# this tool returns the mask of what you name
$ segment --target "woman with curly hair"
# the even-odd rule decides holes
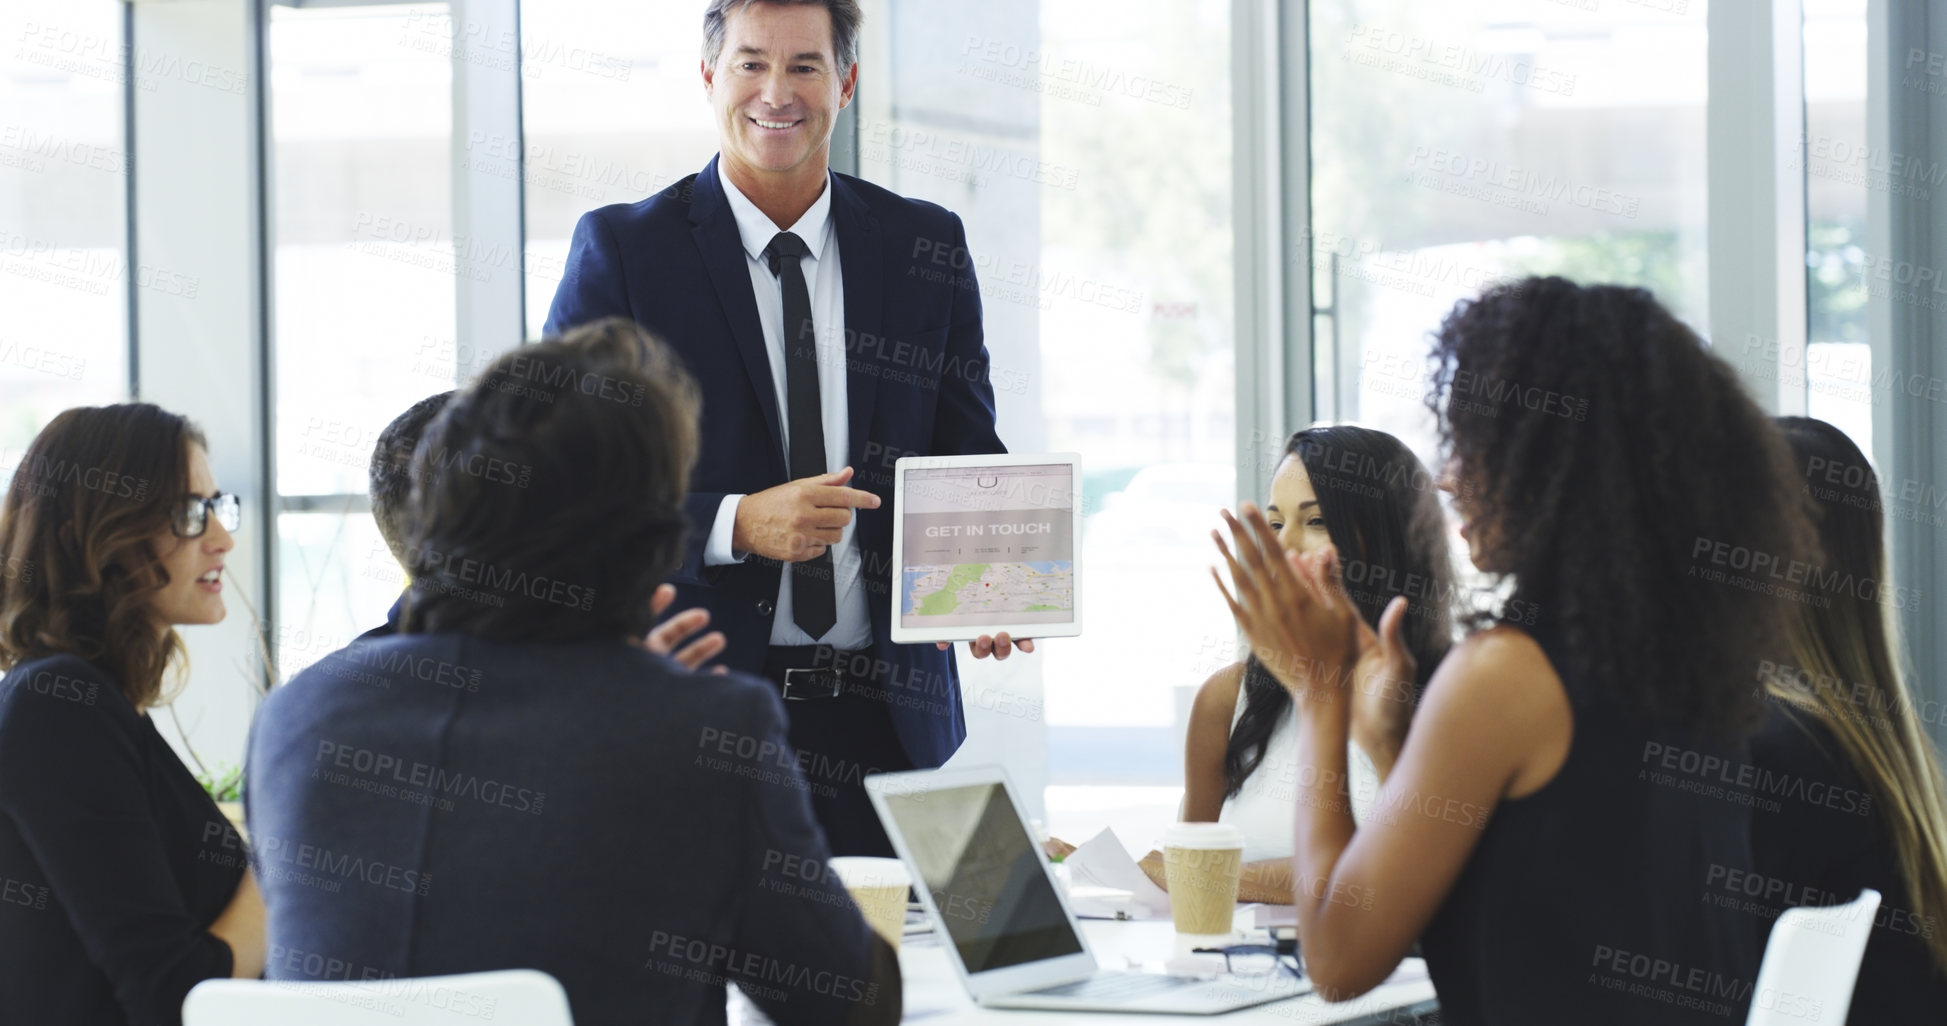
[[[1420,939],[1446,1020],[1457,1024],[1739,1022],[1759,960],[1755,942],[1737,914],[1698,900],[1713,867],[1742,865],[1749,852],[1744,733],[1761,712],[1749,669],[1784,637],[1787,613],[1773,587],[1718,565],[1802,558],[1814,545],[1782,438],[1725,364],[1644,290],[1532,278],[1494,287],[1450,312],[1436,336],[1430,404],[1438,415],[1450,486],[1475,566],[1500,577],[1534,623],[1483,622],[1435,670],[1370,820],[1357,826],[1339,804],[1300,793],[1293,869],[1300,937],[1310,974],[1326,997],[1343,1000],[1373,988]],[[1343,594],[1335,551],[1287,556],[1260,511],[1248,505],[1217,540],[1237,587],[1231,606],[1253,649],[1299,704],[1301,793],[1344,773],[1358,610]]]
[[[264,908],[237,833],[157,730],[148,711],[167,700],[163,681],[183,648],[174,627],[223,620],[223,565],[239,523],[236,497],[217,492],[201,434],[184,418],[145,403],[66,410],[42,429],[17,466],[0,513],[0,667],[0,840],[0,985],[11,1021],[78,1025],[178,1024],[184,997],[198,981],[215,977],[256,978],[264,965]]]

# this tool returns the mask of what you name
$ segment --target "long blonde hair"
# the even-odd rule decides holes
[[[1844,575],[1845,587],[1822,590],[1823,607],[1803,606],[1792,639],[1795,673],[1770,676],[1766,690],[1780,701],[1812,717],[1833,733],[1849,762],[1874,796],[1879,815],[1935,965],[1947,973],[1947,826],[1947,783],[1905,686],[1896,653],[1897,633],[1887,606],[1899,596],[1886,577],[1884,526],[1878,480],[1860,450],[1831,424],[1808,418],[1778,418],[1821,513],[1819,527],[1824,573]]]

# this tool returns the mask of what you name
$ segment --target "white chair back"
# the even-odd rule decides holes
[[[551,975],[537,970],[524,969],[431,977],[323,983],[279,981],[206,980],[192,989],[183,1007],[183,1026],[476,1026],[483,1022],[517,1023],[521,1026],[573,1026],[566,992]]]
[[[1880,892],[1867,887],[1855,901],[1837,906],[1792,908],[1780,915],[1770,934],[1754,989],[1746,1026],[1803,1026],[1808,1022],[1845,1022],[1859,969],[1881,899]]]

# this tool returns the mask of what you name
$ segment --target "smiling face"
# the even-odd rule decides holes
[[[167,528],[156,537],[152,544],[170,582],[150,599],[150,612],[162,629],[178,625],[219,623],[227,613],[222,597],[222,573],[225,555],[234,547],[232,536],[211,512],[204,533],[195,538],[181,538]],[[188,494],[179,500],[186,505],[191,497],[201,499],[213,496],[217,490],[206,454],[201,447],[191,442],[188,446]]]
[[[731,13],[725,23],[724,44],[714,66],[703,65],[703,80],[719,123],[721,156],[732,177],[749,181],[805,179],[822,180],[827,173],[830,143],[838,111],[851,102],[857,79],[857,66],[837,68],[831,12],[822,5],[786,5],[758,2]]]
[[[1271,484],[1270,501],[1265,510],[1266,517],[1277,534],[1281,545],[1288,551],[1304,554],[1321,549],[1331,544],[1331,539],[1311,481],[1302,461],[1295,456],[1286,456],[1278,466]]]

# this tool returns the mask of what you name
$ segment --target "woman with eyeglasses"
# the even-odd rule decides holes
[[[0,508],[0,748],[0,983],[8,1021],[86,1026],[177,1024],[187,991],[204,978],[260,976],[264,962],[264,908],[238,834],[156,728],[148,712],[171,697],[164,682],[184,652],[175,627],[223,620],[223,565],[240,518],[237,498],[216,491],[202,434],[184,418],[146,403],[66,410],[43,429],[22,457]]]

